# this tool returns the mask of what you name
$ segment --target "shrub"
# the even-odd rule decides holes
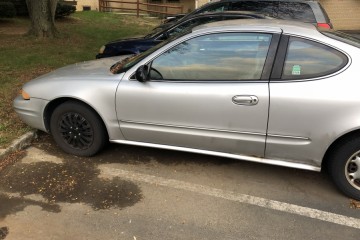
[[[12,0],[12,1],[14,4],[16,11],[16,15],[19,16],[28,16],[28,12],[27,5],[25,0]]]
[[[58,18],[64,17],[68,16],[76,11],[76,7],[75,6],[59,3],[57,5],[55,17]]]
[[[16,11],[13,3],[9,2],[0,2],[0,18],[10,18],[15,17],[16,13]]]

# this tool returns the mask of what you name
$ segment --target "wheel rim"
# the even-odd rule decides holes
[[[353,187],[359,190],[360,190],[360,151],[358,151],[349,158],[346,164],[345,169],[345,174],[348,181]]]
[[[65,143],[66,143],[73,148],[77,149],[81,149],[81,150],[89,148],[93,144],[94,136],[93,129],[90,123],[81,115],[77,113],[70,112],[63,115],[59,121],[58,129]]]

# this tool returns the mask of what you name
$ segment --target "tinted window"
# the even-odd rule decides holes
[[[293,2],[263,1],[242,1],[236,2],[231,4],[230,11],[251,11],[256,12],[272,17],[281,19],[294,20],[300,20],[304,22],[316,22],[314,14],[311,8],[308,4],[304,3]]]
[[[221,17],[219,16],[217,17],[205,17],[193,19],[185,22],[168,31],[168,36],[172,36],[179,33],[183,32],[185,29],[189,28],[189,29],[199,25],[212,22],[221,20]]]
[[[218,12],[227,11],[228,9],[228,3],[220,3],[218,4],[212,5],[208,7],[205,7],[205,8],[198,11],[195,13],[199,13],[214,12]]]
[[[151,68],[151,79],[156,80],[162,79],[169,80],[256,80],[260,79],[271,40],[271,34],[249,33],[224,33],[220,34],[212,34],[198,37],[184,42],[167,51],[153,61]]]
[[[275,9],[273,16],[273,17],[281,19],[292,20],[299,20],[305,22],[311,22],[315,23],[316,21],[314,14],[311,8],[308,4],[304,3],[300,3],[292,2],[294,3],[288,2],[282,2],[284,3],[279,3],[279,7]]]
[[[260,1],[238,1],[240,2],[235,2],[231,4],[230,10],[233,11],[249,11],[261,13],[268,16],[273,16],[274,6],[278,5],[274,2]]]
[[[330,74],[335,72],[339,70],[346,65],[348,60],[346,56],[340,52],[330,47],[311,41],[293,37],[291,37],[289,41],[288,49],[282,76],[283,79],[301,79],[318,77]]]

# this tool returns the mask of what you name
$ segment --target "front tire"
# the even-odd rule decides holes
[[[94,155],[102,149],[107,141],[107,134],[103,122],[94,111],[84,104],[73,101],[67,101],[56,108],[53,113],[50,120],[50,130],[55,141],[62,150],[70,154],[89,157]]]
[[[330,157],[328,164],[330,174],[336,186],[344,193],[348,196],[356,200],[360,200],[360,138],[353,138],[343,142],[335,148]]]

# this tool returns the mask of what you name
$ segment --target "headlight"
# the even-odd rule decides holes
[[[21,95],[24,100],[30,100],[30,95],[22,89],[21,88],[20,93]]]
[[[100,54],[103,54],[105,50],[106,46],[102,46],[99,51]]]

